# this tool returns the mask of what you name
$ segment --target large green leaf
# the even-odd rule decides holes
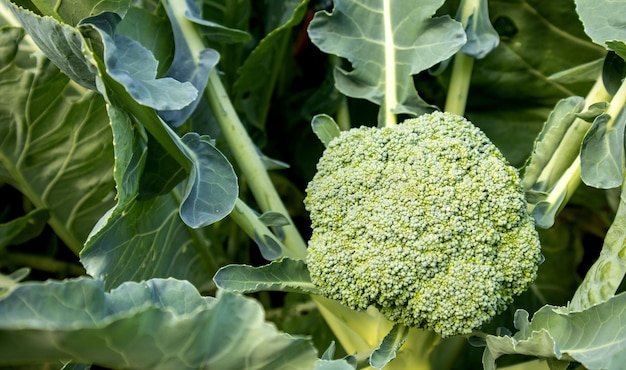
[[[145,165],[146,148],[145,143],[140,134],[141,128],[133,122],[129,115],[120,108],[112,105],[109,110],[114,136],[116,154],[115,173],[118,192],[118,203],[94,230],[81,255],[81,260],[90,275],[104,280],[107,287],[114,287],[128,280],[141,280],[156,277],[174,277],[188,280],[200,287],[207,284],[217,268],[206,243],[199,239],[194,238],[194,234],[182,220],[177,209],[183,197],[181,194],[185,189],[183,184],[163,195],[144,199],[138,199],[141,173]],[[209,145],[200,141],[196,134],[192,138],[200,150]],[[200,151],[197,155],[199,161],[209,161],[211,156],[207,157]],[[212,199],[208,196],[203,202]]]
[[[26,8],[34,6],[38,12],[44,15],[52,17],[59,21],[67,24],[71,26],[76,26],[81,19],[98,14],[106,11],[115,12],[123,16],[130,5],[131,0],[66,0],[62,1],[54,0],[32,0],[28,1],[20,0],[14,0],[15,3]]]
[[[583,310],[606,301],[615,294],[626,274],[626,183],[624,183],[621,190],[620,201],[617,212],[611,225],[605,236],[601,252],[597,259],[587,272],[583,281],[579,286],[568,307],[572,310],[576,311]]]
[[[155,279],[139,283],[126,283],[108,293],[104,290],[102,282],[86,278],[16,285],[6,294],[0,297],[0,345],[3,349],[0,364],[8,365],[59,360],[73,360],[115,368],[152,369],[196,369],[200,368],[231,369],[313,369],[316,361],[316,351],[308,340],[279,333],[273,325],[265,322],[263,310],[258,302],[230,293],[219,291],[216,298],[200,296],[191,283],[170,279]]]
[[[585,136],[583,141],[580,155],[581,163],[581,176],[586,185],[604,189],[619,187],[623,181],[624,153],[624,136],[626,125],[626,115],[623,110],[616,117],[612,117],[607,114],[601,114],[594,120],[593,124]]]
[[[116,13],[107,12],[82,20],[81,25],[88,24],[96,28],[104,45],[103,56],[108,75],[123,86],[132,98],[139,104],[159,110],[179,110],[191,104],[199,94],[197,89],[189,82],[182,82],[170,77],[157,78],[157,72],[158,62],[152,53],[138,42],[128,37],[116,33],[116,28],[121,19]]]
[[[174,36],[175,44],[175,52],[174,59],[166,75],[180,81],[188,81],[200,92],[204,91],[208,82],[208,77],[210,72],[218,62],[219,58],[219,54],[214,50],[210,49],[204,49],[197,56],[193,55],[178,21],[174,14],[173,6],[177,7],[181,7],[182,1],[174,3],[165,0],[165,8],[168,14]],[[204,94],[199,93],[192,103],[182,109],[176,110],[163,111],[159,112],[160,117],[169,124],[174,127],[179,127],[189,118],[197,106]],[[197,13],[198,11],[190,0],[186,0],[185,3],[189,12]]]
[[[0,102],[0,180],[8,182],[22,192],[37,208],[49,210],[50,216],[49,223],[57,234],[76,253],[80,251],[89,232],[96,222],[113,204],[113,149],[110,129],[103,99],[98,95],[74,84],[47,59],[40,54],[21,51],[17,48],[24,32],[13,27],[0,30],[1,53],[0,82],[0,93],[3,97]]]
[[[618,370],[623,368],[626,358],[626,327],[622,324],[626,318],[626,294],[620,294],[601,304],[589,308],[580,312],[568,312],[566,309],[552,306],[546,306],[537,311],[529,323],[529,313],[520,309],[516,314],[515,325],[518,331],[514,336],[486,336],[487,346],[483,359],[485,370],[495,369],[495,359],[504,354],[522,354],[540,357],[580,362],[588,369]]]
[[[590,82],[576,83],[563,83],[550,79],[551,75],[604,57],[606,50],[588,40],[583,31],[571,0],[555,0],[551,1],[531,0],[490,0],[489,5],[490,18],[500,37],[500,45],[484,58],[475,62],[468,104],[469,112],[482,108],[487,109],[508,107],[518,113],[522,113],[526,108],[551,107],[559,100],[574,95],[586,95],[597,76],[593,77]],[[545,121],[547,116],[540,120]]]
[[[248,122],[257,127],[263,129],[266,121],[270,103],[276,83],[280,74],[284,69],[283,61],[289,50],[289,41],[292,28],[302,20],[306,11],[308,0],[287,0],[282,2],[270,1],[268,6],[275,8],[273,12],[268,10],[268,14],[277,18],[275,27],[266,35],[248,57],[244,63],[238,70],[239,77],[234,84],[234,99],[235,105],[241,107]]]
[[[244,265],[229,265],[222,268],[218,271],[214,278],[216,285],[221,288],[229,291],[241,293],[248,293],[269,290],[318,294],[320,293],[311,280],[309,272],[304,262],[300,260],[294,260],[287,258],[283,258],[261,267],[255,267]]]
[[[591,38],[596,43],[602,46],[606,46],[605,42],[615,40],[626,41],[626,30],[624,27],[623,15],[626,10],[626,1],[622,0],[575,0],[576,5],[576,9],[585,27],[585,31]]]
[[[15,219],[9,222],[0,224],[0,254],[7,245],[21,244],[39,235],[43,229],[49,217],[48,211],[44,209],[37,209],[30,212],[26,215]]]
[[[75,29],[52,18],[40,16],[22,8],[18,8],[12,3],[7,0],[3,0],[28,33],[35,43],[54,64],[73,80],[83,86],[96,91],[95,78],[95,71],[83,54],[83,40],[79,32]]]
[[[418,97],[411,76],[427,69],[439,62],[447,59],[460,49],[466,41],[465,33],[460,24],[448,17],[431,18],[437,9],[443,4],[444,0],[434,0],[422,1],[418,7],[411,1],[387,0],[368,1],[366,5],[356,0],[339,0],[334,2],[333,13],[318,12],[310,25],[309,32],[311,39],[322,51],[347,58],[353,66],[351,72],[338,67],[334,73],[337,89],[348,96],[366,99],[382,106],[381,112],[406,113],[416,115],[432,109]],[[379,116],[379,124],[385,125],[385,116]]]

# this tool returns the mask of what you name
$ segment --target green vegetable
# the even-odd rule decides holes
[[[407,326],[431,329],[445,336],[469,333],[503,310],[534,280],[541,257],[540,245],[533,218],[529,214],[517,170],[509,165],[499,151],[480,130],[461,117],[448,113],[438,112],[407,120],[401,125],[383,128],[362,127],[343,132],[331,141],[318,164],[318,172],[308,186],[305,204],[311,215],[313,229],[307,261],[312,280],[328,298],[339,300],[351,308],[363,310],[372,305],[390,320]]]

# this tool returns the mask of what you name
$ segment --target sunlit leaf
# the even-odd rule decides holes
[[[331,140],[336,137],[340,135],[340,130],[333,118],[329,116],[324,114],[320,114],[313,117],[311,124],[313,131],[324,145],[324,146],[328,146]]]
[[[309,34],[312,42],[325,52],[346,58],[353,65],[351,70],[336,68],[334,75],[337,89],[348,96],[365,99],[381,106],[388,102],[393,105],[385,108],[395,113],[408,113],[416,115],[432,110],[429,106],[418,97],[411,76],[423,71],[448,58],[461,48],[466,41],[465,33],[460,24],[447,17],[431,18],[436,10],[443,4],[442,0],[422,1],[418,7],[412,2],[393,0],[369,1],[365,7],[361,2],[353,0],[339,0],[334,2],[334,8],[331,13],[318,12],[309,27]]]
[[[74,84],[47,59],[40,54],[38,58],[30,58],[32,53],[16,49],[24,33],[14,28],[4,28],[0,33],[3,66],[0,70],[0,94],[4,97],[0,101],[0,179],[20,190],[38,209],[47,209],[49,213],[49,223],[57,234],[78,254],[90,230],[103,213],[113,205],[113,151],[110,129],[103,99],[96,94]],[[30,64],[18,63],[16,58],[30,60]]]
[[[385,337],[378,348],[374,351],[370,357],[370,365],[377,369],[381,369],[387,365],[391,361],[395,358],[398,351],[406,341],[409,330],[409,328],[400,324],[396,324],[390,332]]]
[[[108,75],[121,84],[135,101],[145,106],[160,110],[172,110],[181,109],[192,103],[198,95],[198,91],[190,82],[181,82],[170,77],[160,78],[156,77],[158,62],[150,51],[134,40],[123,35],[116,34],[115,29],[121,18],[115,13],[106,12],[83,20],[80,25],[89,24],[99,31],[100,38],[104,44],[104,62],[106,66]]]
[[[303,261],[284,258],[261,267],[255,267],[244,265],[231,265],[221,268],[217,273],[214,278],[216,285],[221,288],[230,291],[242,293],[247,293],[268,290],[276,290],[280,291],[319,294],[319,290],[314,285],[311,281],[309,272]]]
[[[125,283],[116,289],[106,293],[101,281],[85,278],[59,282],[29,283],[18,285],[0,298],[0,345],[3,349],[0,364],[22,364],[69,359],[114,368],[153,369],[195,369],[204,368],[227,369],[313,369],[316,361],[316,351],[308,340],[279,333],[273,324],[264,322],[264,313],[260,304],[250,299],[226,292],[218,292],[216,298],[200,296],[191,283],[170,279],[154,279],[140,283]]]
[[[605,47],[605,42],[613,40],[626,41],[626,31],[623,15],[626,10],[626,2],[622,0],[575,0],[576,5],[576,9],[583,23],[585,31],[594,42]]]
[[[581,151],[581,176],[583,180],[587,185],[604,189],[619,187],[623,181],[624,153],[624,135],[626,124],[626,115],[622,110],[617,117],[611,117],[607,114],[602,114],[595,119],[593,125],[586,134],[583,141]]]
[[[486,370],[495,369],[495,360],[504,354],[524,354],[533,356],[579,362],[589,369],[620,370],[626,360],[626,328],[621,324],[626,316],[626,294],[620,294],[601,304],[589,308],[580,312],[568,312],[566,309],[552,306],[546,306],[537,311],[529,323],[529,313],[520,309],[516,314],[515,325],[518,331],[513,337],[506,336],[500,337],[490,335],[486,337],[487,345],[483,361]]]

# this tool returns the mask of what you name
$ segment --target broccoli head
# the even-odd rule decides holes
[[[310,240],[307,262],[314,284],[329,298],[339,300],[349,307],[362,310],[372,305],[391,321],[409,326],[434,330],[444,336],[469,333],[499,313],[534,280],[541,257],[540,245],[533,218],[529,214],[517,170],[509,165],[504,157],[483,132],[462,117],[447,113],[436,112],[387,128],[362,127],[343,132],[330,142],[318,164],[317,173],[307,187],[305,205],[311,216],[313,232]]]

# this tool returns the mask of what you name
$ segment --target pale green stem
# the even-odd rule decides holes
[[[451,81],[449,86],[444,111],[462,116],[465,114],[465,110],[468,97],[469,89],[474,62],[474,58],[459,51],[454,57]]]
[[[469,89],[473,68],[474,58],[465,54],[460,49],[454,57],[450,83],[447,94],[444,111],[462,116],[466,113],[465,112]],[[478,0],[467,0],[462,2],[461,17],[462,26],[465,28],[467,25],[469,17],[476,11],[480,4]]]
[[[253,209],[249,207],[246,203],[239,199],[237,199],[233,210],[229,215],[246,234],[250,239],[254,240],[259,237],[271,237],[276,244],[280,246],[282,250],[288,250],[279,239],[275,237],[275,236],[266,225],[262,223]]]
[[[265,167],[258,154],[255,146],[237,115],[216,71],[211,71],[206,93],[211,108],[219,124],[223,134],[242,172],[246,177],[256,201],[263,212],[274,211],[281,213],[290,221],[290,225],[284,226],[283,230],[285,235],[283,242],[286,248],[286,255],[290,257],[305,260],[307,251],[306,244],[291,220],[288,212],[274,186]]]
[[[623,183],[619,207],[615,218],[605,237],[603,248],[598,258],[588,271],[582,283],[580,284],[568,306],[571,311],[581,311],[605,301],[614,296],[626,273],[626,178]]]
[[[252,192],[262,212],[273,211],[281,213],[290,221],[290,225],[284,226],[283,230],[285,235],[283,242],[286,248],[285,254],[290,257],[298,259],[305,259],[307,251],[306,244],[294,225],[285,206],[276,190],[262,161],[258,154],[255,146],[239,118],[225,89],[215,69],[210,74],[206,92],[208,102],[227,142],[243,174],[249,183]],[[171,7],[183,33],[196,63],[200,52],[206,48],[201,37],[195,29],[195,25],[188,21],[185,16],[186,6],[184,2],[171,2]]]
[[[383,0],[383,23],[385,39],[384,41],[385,63],[385,94],[383,106],[384,107],[385,127],[394,127],[397,123],[396,115],[391,111],[396,108],[398,103],[396,89],[396,61],[394,35],[391,17],[391,0]]]

